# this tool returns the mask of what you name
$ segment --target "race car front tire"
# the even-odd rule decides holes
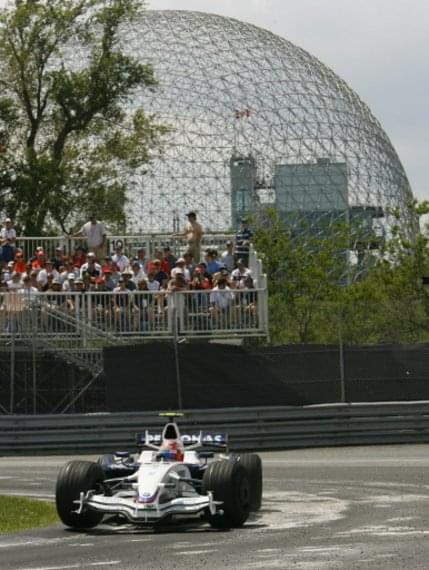
[[[250,501],[251,505],[251,511],[255,512],[260,510],[262,501],[263,478],[262,473],[262,462],[260,458],[257,454],[242,454],[233,457],[238,462],[245,468],[250,487],[250,493],[251,497]]]
[[[234,528],[241,527],[246,521],[250,512],[250,487],[245,468],[237,462],[223,461],[216,461],[209,464],[204,474],[202,484],[202,494],[207,494],[208,491],[212,491],[214,500],[223,502],[220,508],[223,513],[207,514],[210,525],[215,528]]]
[[[86,492],[90,490],[97,490],[102,484],[104,477],[102,468],[99,464],[88,461],[71,461],[62,467],[57,478],[56,489],[56,505],[58,514],[63,523],[67,526],[81,529],[94,527],[100,522],[103,517],[103,513],[99,513],[91,510],[85,510],[79,514],[72,511],[78,510],[78,505],[75,501],[79,499],[81,492]]]

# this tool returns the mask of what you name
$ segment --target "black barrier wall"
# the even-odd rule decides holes
[[[202,408],[317,404],[341,401],[341,369],[339,348],[334,346],[290,346],[256,349],[246,349],[242,347],[206,344],[179,344],[179,371],[175,365],[174,346],[170,343],[152,343],[146,345],[106,348],[104,352],[107,406],[109,411],[125,411],[173,409],[178,407],[178,372],[180,380],[183,408]],[[429,345],[412,346],[370,346],[345,348],[343,356],[343,374],[346,401],[355,402],[386,401],[429,400]]]

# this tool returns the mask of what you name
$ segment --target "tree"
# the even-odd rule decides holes
[[[39,235],[43,231],[65,231],[93,209],[104,221],[124,225],[127,183],[150,159],[152,150],[160,146],[162,135],[168,130],[152,116],[147,116],[141,108],[127,112],[125,103],[130,100],[136,88],[154,89],[156,82],[152,67],[141,63],[121,50],[119,32],[121,25],[140,16],[140,0],[17,0],[0,12],[0,208],[16,219],[23,235]]]
[[[361,244],[365,243],[365,229],[355,224],[338,223],[332,225],[325,235],[314,236],[310,230],[293,234],[287,231],[277,213],[271,209],[255,232],[255,248],[263,260],[268,277],[271,340],[275,343],[303,343],[338,344],[340,336],[346,344],[420,342],[429,340],[429,296],[423,286],[423,277],[429,278],[429,241],[424,232],[409,236],[400,231],[400,222],[383,245],[375,253],[368,248],[362,264],[351,264],[347,255],[357,241]],[[410,212],[418,217],[427,214],[429,207],[427,203],[410,205]],[[402,213],[397,212],[398,222]]]

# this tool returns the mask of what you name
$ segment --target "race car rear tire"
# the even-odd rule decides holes
[[[257,454],[244,454],[235,456],[235,460],[239,462],[245,469],[250,486],[251,504],[251,511],[254,512],[260,510],[262,501],[263,480],[262,471],[262,462],[260,458]]]
[[[103,517],[103,513],[99,513],[91,510],[86,510],[79,514],[74,511],[78,508],[78,504],[74,502],[79,499],[81,492],[86,492],[89,490],[96,490],[101,486],[104,476],[103,471],[100,465],[96,463],[87,461],[71,461],[62,467],[58,475],[56,486],[56,505],[58,514],[63,523],[67,526],[81,529],[94,527],[100,522]]]
[[[239,462],[221,461],[210,463],[204,474],[202,484],[202,494],[207,494],[208,491],[212,491],[214,500],[223,502],[220,508],[223,512],[223,514],[216,513],[215,515],[208,513],[208,520],[211,526],[215,528],[234,528],[241,527],[246,521],[250,512],[250,486],[245,469]]]

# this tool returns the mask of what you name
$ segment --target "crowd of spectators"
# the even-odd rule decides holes
[[[80,234],[93,241],[92,246],[77,245],[70,254],[58,246],[53,256],[49,257],[41,245],[26,259],[23,250],[16,246],[16,235],[13,230],[11,220],[6,219],[2,233],[0,293],[13,292],[23,293],[30,299],[40,298],[40,293],[61,294],[55,303],[73,310],[77,294],[93,293],[93,306],[98,316],[113,312],[128,315],[126,326],[123,322],[120,328],[130,327],[129,312],[145,315],[144,320],[153,320],[156,314],[162,314],[167,304],[168,294],[176,292],[199,292],[200,294],[183,296],[182,305],[189,312],[196,313],[207,312],[213,319],[236,318],[239,312],[256,316],[256,300],[255,283],[251,271],[247,266],[251,233],[245,220],[235,241],[226,241],[223,252],[209,246],[202,254],[203,259],[195,259],[194,254],[199,255],[199,241],[188,245],[185,251],[177,259],[168,244],[156,250],[153,257],[149,260],[143,247],[134,252],[124,251],[122,244],[118,244],[112,255],[105,255],[106,243],[104,227],[92,215],[89,222],[81,229]],[[138,295],[137,292],[152,292],[152,295]],[[133,322],[132,328],[141,326]]]

